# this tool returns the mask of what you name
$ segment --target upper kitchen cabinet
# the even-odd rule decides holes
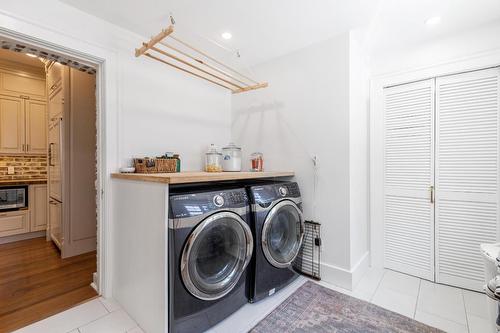
[[[47,96],[46,93],[46,88],[45,79],[40,77],[19,72],[3,70],[0,69],[0,93],[5,95],[14,96],[26,99],[32,99],[41,101],[45,101]]]
[[[47,108],[46,104],[47,96],[46,91],[45,78],[42,73],[32,73],[22,68],[14,70],[10,70],[4,67],[4,63],[0,61],[0,154],[15,154],[42,155],[47,153]]]
[[[36,155],[46,154],[47,148],[47,114],[46,105],[44,102],[33,100],[27,100],[22,98],[0,95],[0,154],[10,154],[15,153],[26,154],[38,154]]]
[[[34,100],[25,100],[26,134],[26,152],[34,154],[45,154],[47,151],[47,112],[46,103]]]
[[[20,98],[0,95],[0,153],[23,153],[25,150],[25,123],[24,100]]]
[[[67,74],[67,66],[55,62],[51,62],[47,67],[47,92],[49,96],[52,96],[62,85],[64,75]]]
[[[56,63],[52,63],[47,68],[47,90],[49,91],[48,96],[48,108],[49,124],[56,121],[59,118],[63,118],[63,114],[65,113],[65,108],[69,108],[69,104],[64,102],[65,100],[69,101],[69,97],[70,89],[69,84],[70,80],[69,75],[69,67]]]

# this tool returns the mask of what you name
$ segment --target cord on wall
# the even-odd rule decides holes
[[[317,155],[313,155],[311,159],[312,159],[313,167],[313,196],[312,211],[312,215],[313,221],[316,221],[316,199],[317,185],[317,181],[318,177],[317,174],[318,164],[319,160]]]

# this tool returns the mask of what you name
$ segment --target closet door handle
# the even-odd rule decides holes
[[[430,186],[430,203],[433,204],[435,203],[434,190],[434,186]]]

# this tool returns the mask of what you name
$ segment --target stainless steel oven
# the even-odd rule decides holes
[[[0,186],[0,211],[16,210],[28,207],[28,186]]]

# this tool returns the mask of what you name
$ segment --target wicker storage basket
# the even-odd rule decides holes
[[[177,164],[178,160],[177,159],[155,158],[134,158],[135,173],[172,173],[176,172],[177,168]]]

